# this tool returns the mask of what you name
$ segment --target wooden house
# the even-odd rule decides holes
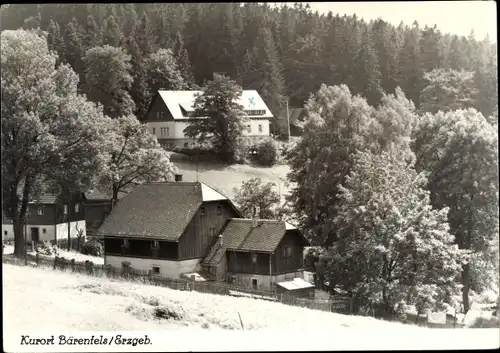
[[[202,268],[215,276],[217,280],[225,280],[236,285],[255,289],[274,290],[276,283],[303,276],[303,248],[309,244],[298,229],[284,221],[274,220],[263,220],[255,219],[232,219],[227,222],[218,240],[211,248],[209,253],[202,263]]]
[[[270,220],[244,219],[228,198],[204,183],[198,182],[167,182],[144,184],[136,188],[116,205],[97,232],[98,236],[104,237],[105,265],[120,267],[127,271],[129,267],[165,277],[176,278],[201,272],[204,278],[220,281],[228,281],[237,285],[257,289],[272,289],[276,283],[302,276],[303,258],[303,248],[309,243],[296,228],[284,221]]]
[[[77,239],[80,231],[85,238],[86,232],[86,227],[84,215],[82,194],[76,193],[71,195],[67,195],[45,194],[36,199],[31,200],[28,205],[27,217],[24,226],[26,230],[26,241],[38,243],[45,241],[49,241],[60,244],[68,239],[68,226],[70,233],[70,238]],[[13,222],[2,212],[2,231],[3,239],[10,241],[14,240]]]
[[[148,183],[137,187],[116,205],[97,232],[98,236],[104,237],[105,251],[105,264],[115,267],[132,268],[145,271],[150,271],[154,274],[172,278],[179,278],[181,273],[195,272],[227,220],[241,216],[229,199],[205,184],[198,182],[166,182],[164,183]]]
[[[160,145],[166,149],[172,149],[178,147],[192,147],[196,145],[196,142],[186,137],[183,130],[188,126],[188,121],[196,119],[205,119],[205,117],[197,116],[193,107],[196,95],[204,93],[196,90],[182,91],[159,90],[153,98],[143,121],[148,127],[150,133],[156,136]],[[248,117],[248,121],[244,130],[243,135],[256,141],[264,137],[270,136],[269,125],[273,115],[256,90],[244,90],[238,102],[243,108]]]

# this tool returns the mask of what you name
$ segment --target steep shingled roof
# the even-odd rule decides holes
[[[117,204],[99,229],[96,234],[100,235],[162,239],[173,241],[177,241],[193,217],[203,201],[224,200],[228,199],[205,184],[198,182],[167,182],[163,183],[147,183],[137,187]]]
[[[277,247],[285,234],[287,230],[297,229],[295,227],[286,222],[277,220],[257,220],[257,226],[253,227],[251,219],[240,219],[234,218],[229,220],[221,231],[222,239],[222,245],[220,237],[212,247],[202,263],[213,265],[219,263],[227,250],[246,251],[273,252]]]
[[[176,91],[170,90],[159,90],[158,93],[162,100],[168,108],[174,119],[186,119],[186,117],[182,115],[181,107],[187,111],[193,111],[194,102],[197,94],[202,94],[202,91],[190,90],[180,90]],[[243,106],[243,109],[247,111],[258,110],[264,110],[266,114],[254,116],[256,117],[273,119],[273,115],[259,94],[256,90],[243,90],[240,98],[237,103]],[[248,116],[252,118],[253,114]]]

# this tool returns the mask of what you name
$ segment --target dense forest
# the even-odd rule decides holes
[[[302,107],[311,93],[317,92],[321,84],[331,85],[346,84],[352,93],[364,96],[371,105],[378,105],[383,93],[393,93],[399,85],[418,110],[421,92],[426,84],[425,73],[438,68],[470,71],[476,97],[472,106],[488,117],[494,112],[497,93],[496,74],[497,67],[496,46],[487,38],[478,41],[472,32],[468,37],[442,33],[435,27],[420,27],[417,22],[395,26],[381,20],[367,22],[354,16],[342,16],[333,13],[321,14],[312,12],[308,5],[299,4],[277,8],[266,4],[210,3],[194,4],[40,4],[2,6],[1,19],[2,29],[39,28],[47,32],[49,45],[63,61],[71,65],[80,78],[79,89],[84,91],[86,77],[84,56],[90,48],[107,45],[123,48],[131,57],[129,69],[133,81],[126,88],[134,102],[134,112],[140,119],[144,116],[148,102],[155,88],[147,69],[147,58],[161,49],[170,49],[187,87],[202,85],[216,72],[229,76],[245,89],[257,89],[276,116],[287,96],[291,106]]]

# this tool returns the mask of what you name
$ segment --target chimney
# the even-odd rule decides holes
[[[257,214],[257,207],[255,206],[253,206],[252,223],[252,228],[258,227],[257,226],[258,222],[256,221],[258,221]]]
[[[175,181],[177,182],[181,182],[182,180],[182,174],[176,174],[175,177]]]
[[[220,241],[220,245],[223,246],[223,235],[221,234],[219,235]]]

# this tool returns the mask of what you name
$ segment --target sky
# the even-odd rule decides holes
[[[488,33],[491,42],[496,42],[497,14],[495,1],[413,1],[401,2],[310,2],[311,10],[326,14],[331,10],[333,14],[348,15],[356,14],[358,18],[363,18],[368,22],[373,19],[381,18],[387,22],[397,26],[401,21],[406,25],[410,25],[416,20],[422,29],[425,25],[432,26],[436,24],[441,33],[447,33],[468,36],[473,28],[477,40],[483,40]]]

